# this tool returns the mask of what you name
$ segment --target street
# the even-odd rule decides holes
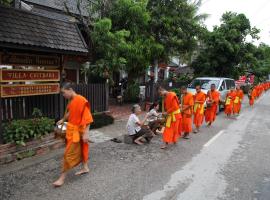
[[[55,189],[51,183],[56,179],[60,171],[63,148],[48,155],[38,158],[34,157],[0,167],[0,200],[23,200],[71,200],[75,199],[86,200],[189,200],[270,200],[270,194],[270,117],[270,111],[269,107],[270,91],[257,100],[254,108],[249,108],[246,96],[241,115],[234,119],[227,119],[223,113],[218,114],[217,120],[212,127],[208,128],[204,125],[201,132],[196,135],[192,133],[191,140],[182,140],[176,145],[166,150],[161,150],[161,136],[156,136],[149,145],[140,146],[114,143],[110,141],[98,142],[90,145],[90,174],[79,177],[74,176],[74,169],[69,173],[65,186]],[[121,127],[116,135],[125,135],[125,126],[123,122]]]

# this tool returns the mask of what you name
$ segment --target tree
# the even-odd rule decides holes
[[[155,38],[150,35],[148,31],[150,19],[150,14],[147,10],[147,1],[143,0],[133,1],[135,0],[118,0],[112,5],[112,9],[109,16],[112,20],[113,26],[112,26],[114,31],[121,30],[126,30],[130,32],[130,35],[127,39],[128,44],[128,48],[124,55],[127,61],[125,69],[128,74],[128,82],[130,83],[135,82],[136,78],[145,73],[146,68],[151,64],[151,61],[154,56],[155,55],[159,56],[160,52],[163,50],[163,46],[159,44],[155,41]]]
[[[219,76],[232,77],[237,78],[249,65],[256,64],[256,59],[254,56],[254,46],[246,40],[249,35],[253,39],[257,39],[259,30],[255,28],[251,27],[249,19],[243,14],[239,14],[231,12],[228,12],[222,15],[221,22],[222,22],[220,26],[216,26],[212,32],[207,31],[203,37],[200,51],[198,56],[192,64],[196,75]]]
[[[198,9],[200,5],[201,1],[197,1],[191,2],[187,0],[149,0],[147,6],[151,16],[150,22],[149,31],[153,36],[157,42],[163,46],[163,50],[160,59],[164,61],[169,61],[170,57],[174,56],[178,56],[182,58],[184,57],[188,58],[184,60],[189,61],[193,52],[197,47],[198,42],[198,38],[202,30],[202,21],[208,15],[198,15]]]
[[[0,0],[0,5],[9,6],[11,5],[12,1],[13,0]]]

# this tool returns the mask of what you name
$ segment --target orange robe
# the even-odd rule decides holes
[[[166,113],[167,111],[168,116],[167,116],[165,129],[163,133],[163,141],[167,143],[176,143],[181,135],[181,115],[180,111],[179,100],[177,96],[174,92],[168,92],[165,97],[164,102],[164,106]]]
[[[234,101],[236,97],[236,92],[234,91],[231,92],[231,91],[227,93],[225,104],[225,111],[224,109],[225,114],[229,115],[233,113],[233,112]]]
[[[219,92],[215,90],[216,91],[209,91],[207,95],[207,101],[212,100],[213,102],[212,106],[207,107],[205,113],[205,119],[206,123],[211,123],[215,121],[216,117],[216,115],[220,99],[220,94]]]
[[[253,106],[255,101],[256,96],[257,96],[255,88],[251,91],[251,92],[249,96],[249,102],[250,106]]]
[[[68,114],[69,112],[66,134],[66,147],[64,155],[64,159],[63,170],[64,172],[76,166],[80,163],[83,162],[83,163],[87,162],[88,158],[89,145],[88,142],[83,142],[81,138],[87,125],[92,124],[93,120],[90,110],[90,106],[87,100],[83,97],[79,95],[76,95],[67,106]]]
[[[240,113],[242,101],[244,97],[244,93],[243,90],[239,89],[241,90],[236,90],[236,96],[234,102],[234,107],[233,105],[234,113],[240,114],[238,113]]]
[[[193,132],[192,131],[192,115],[193,111],[194,99],[193,95],[190,93],[185,94],[187,95],[183,95],[181,102],[182,120],[182,132],[187,133]],[[188,107],[189,105],[190,107],[190,108],[184,111],[182,110]]]
[[[194,124],[196,127],[200,127],[202,125],[204,117],[204,104],[206,100],[206,94],[202,92],[195,94],[194,97]],[[199,102],[201,103],[198,103]]]

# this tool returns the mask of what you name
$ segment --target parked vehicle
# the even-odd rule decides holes
[[[191,82],[188,87],[188,91],[195,95],[196,91],[195,89],[196,85],[201,85],[202,91],[205,93],[207,93],[210,89],[211,84],[215,84],[217,89],[220,93],[221,101],[225,101],[226,100],[226,96],[228,92],[231,88],[235,88],[235,80],[230,78],[226,78],[210,77],[198,77]],[[224,107],[223,106],[223,105],[220,105],[219,110]]]

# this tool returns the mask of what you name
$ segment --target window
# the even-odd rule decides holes
[[[235,82],[232,80],[225,80],[227,88],[227,90],[230,90],[231,88],[235,88]]]
[[[191,84],[190,83],[189,88],[193,88],[193,89],[198,85],[200,85],[202,89],[209,90],[212,84],[215,84],[217,88],[219,86],[219,82],[221,81],[217,80],[213,80],[201,79],[196,79],[194,80],[193,80]]]
[[[220,91],[226,90],[226,88],[225,81],[222,81],[222,84],[219,90]]]

